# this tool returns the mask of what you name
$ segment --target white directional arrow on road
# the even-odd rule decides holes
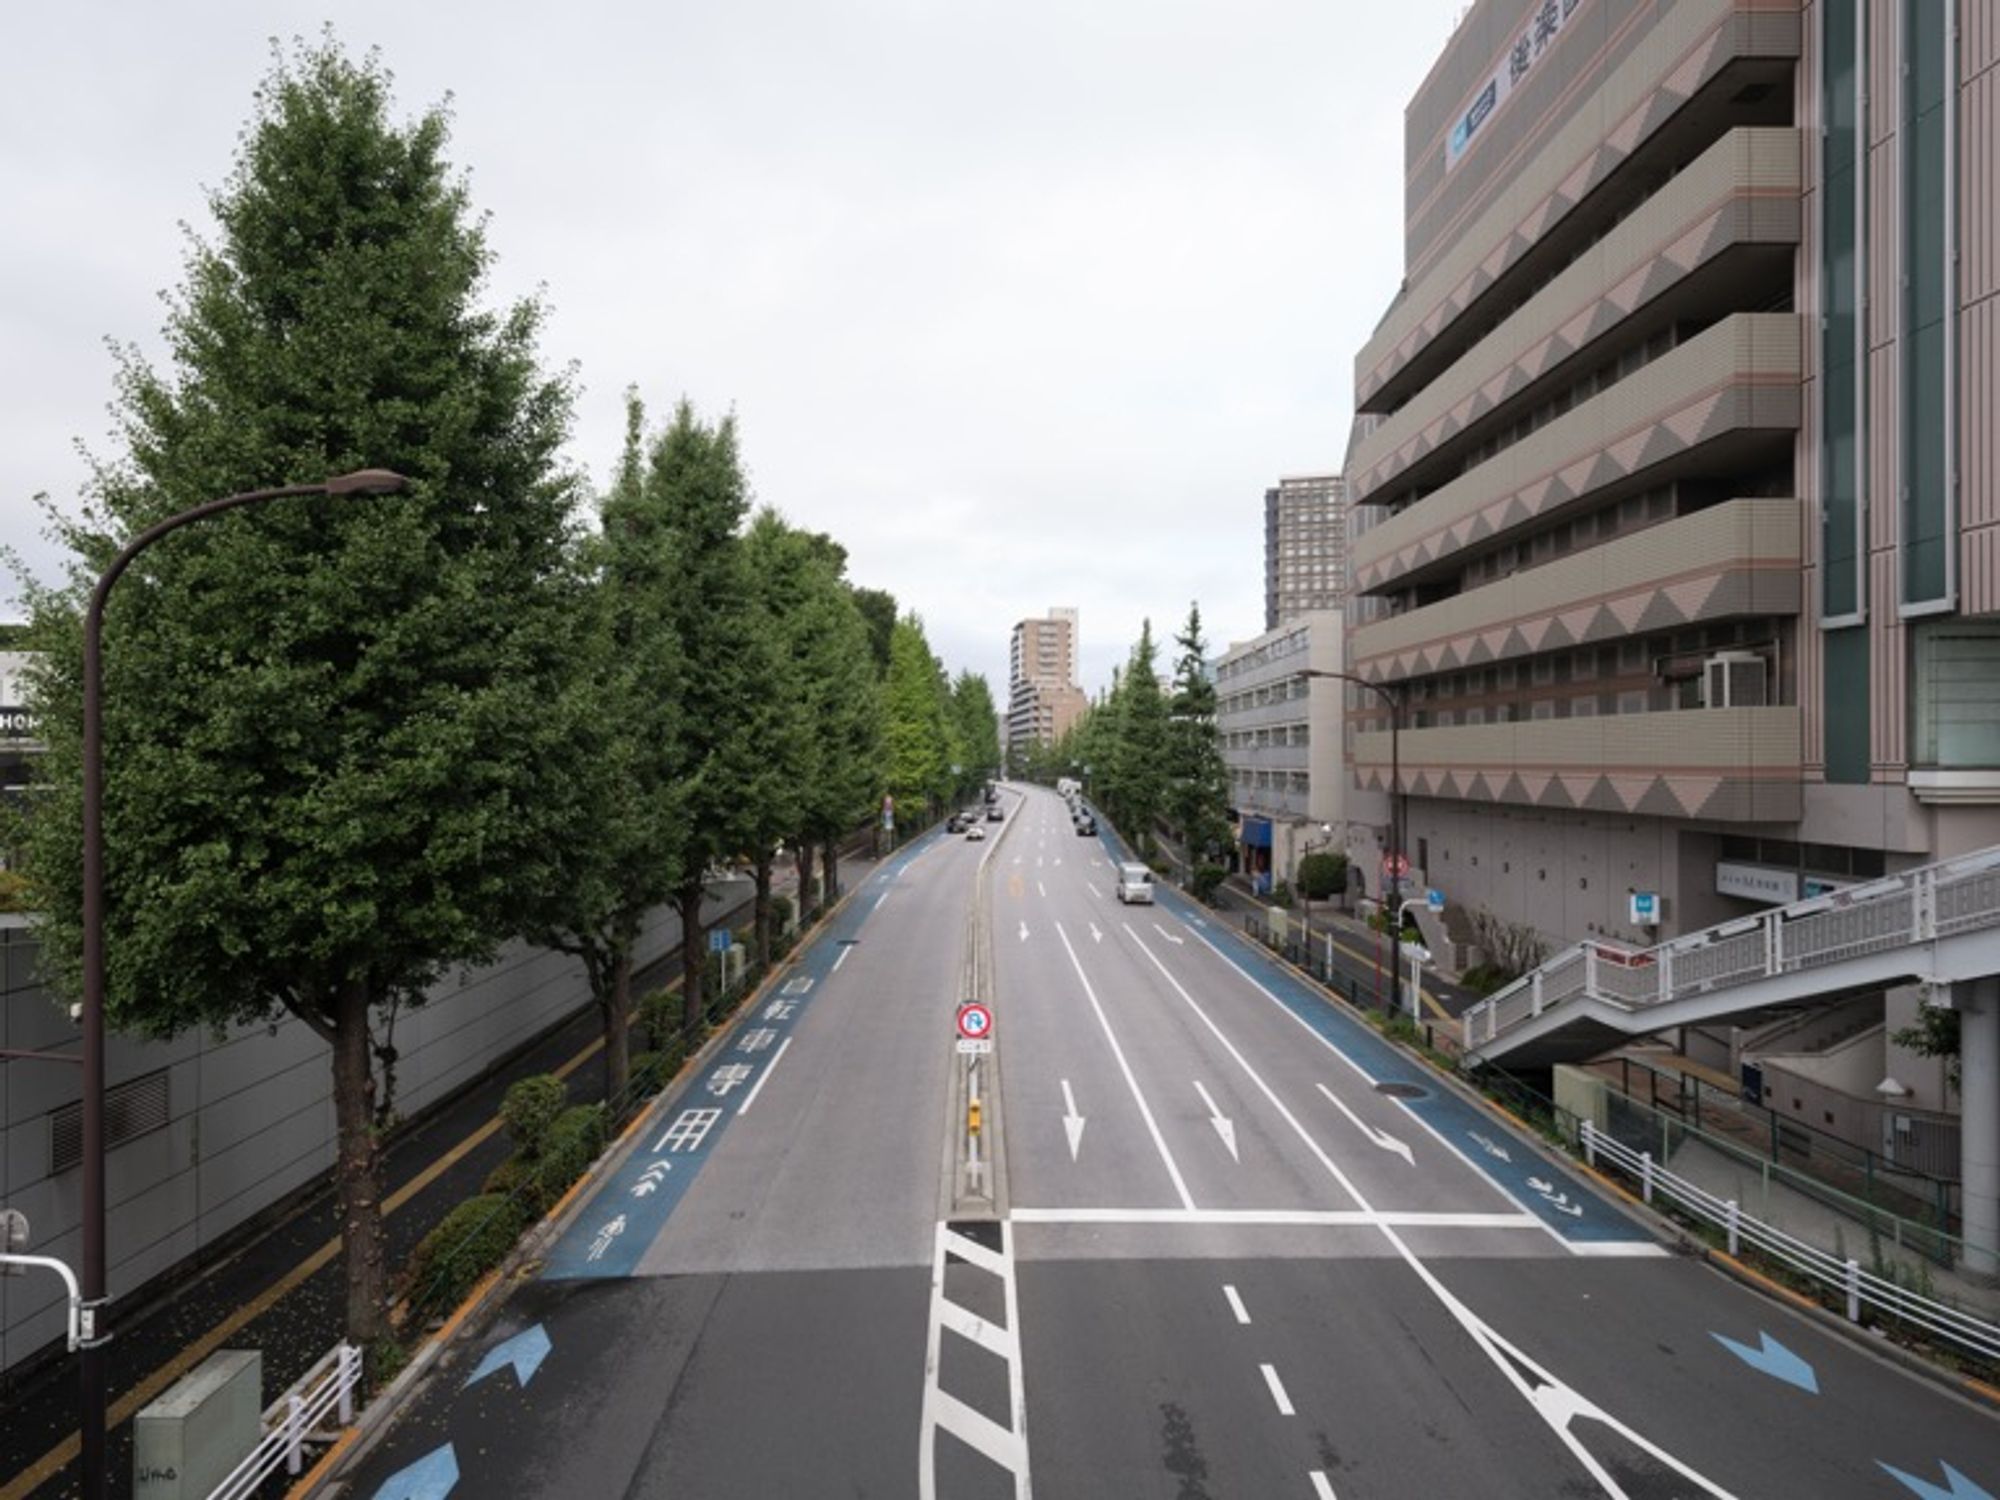
[[[1102,932],[1094,922],[1090,922],[1089,927],[1092,937],[1095,942],[1101,943],[1103,935]]]
[[[1073,1162],[1077,1160],[1080,1142],[1087,1121],[1077,1111],[1069,1081],[1063,1078],[1061,1085],[1066,1111],[1063,1122],[1068,1143]]]
[[[1168,931],[1157,922],[1152,924],[1157,932],[1167,941],[1177,946],[1184,945],[1184,939]]]
[[[1323,1084],[1318,1084],[1319,1091],[1331,1102],[1365,1135],[1379,1148],[1398,1154],[1409,1164],[1414,1165],[1411,1148],[1400,1140],[1363,1122],[1348,1106]]]
[[[1193,1083],[1210,1115],[1210,1120],[1233,1160],[1241,1163],[1232,1120],[1222,1115],[1203,1084],[1197,1080]]]
[[[1028,926],[1024,920],[1019,924],[1019,939],[1025,943],[1029,935]]]

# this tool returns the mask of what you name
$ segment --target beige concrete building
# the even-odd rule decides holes
[[[1044,617],[1023,619],[1014,626],[1010,646],[1009,695],[1005,727],[1008,749],[1033,743],[1049,744],[1066,732],[1089,704],[1078,682],[1078,614],[1074,607],[1052,607]]]
[[[1641,942],[2000,839],[2000,450],[1994,434],[2000,271],[1994,130],[2000,8],[1945,0],[1905,5],[1785,0],[1482,0],[1471,9],[1406,111],[1406,281],[1354,366],[1359,435],[1349,457],[1352,670],[1401,694],[1409,857],[1421,881],[1567,942],[1595,934]],[[1357,693],[1349,757],[1362,787],[1388,787],[1389,715]],[[1631,895],[1659,895],[1659,927],[1634,925]]]
[[[1348,839],[1347,770],[1338,753],[1342,721],[1341,682],[1311,673],[1342,670],[1343,623],[1338,610],[1315,610],[1246,642],[1233,644],[1216,660],[1217,727],[1222,757],[1229,771],[1241,867],[1247,875],[1290,881],[1299,858],[1314,847],[1343,852]]]
[[[1271,630],[1310,611],[1340,608],[1346,589],[1346,494],[1344,477],[1337,473],[1283,478],[1265,493],[1265,629]]]

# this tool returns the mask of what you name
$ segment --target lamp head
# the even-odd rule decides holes
[[[353,494],[385,495],[400,492],[411,482],[403,475],[387,469],[365,469],[328,479],[324,487],[328,495],[341,496]]]

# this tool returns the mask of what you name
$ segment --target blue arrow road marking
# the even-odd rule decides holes
[[[1942,1486],[1908,1473],[1878,1460],[1878,1464],[1885,1472],[1923,1500],[1995,1500],[1994,1496],[1948,1463],[1940,1464],[1947,1485]]]
[[[1526,1151],[1508,1155],[1491,1151],[1492,1120],[1366,1026],[1332,1005],[1287,966],[1249,939],[1238,944],[1220,936],[1204,941],[1225,962],[1266,991],[1374,1083],[1407,1083],[1420,1087],[1423,1095],[1395,1101],[1457,1150],[1470,1165],[1567,1243],[1583,1245],[1636,1244],[1651,1247],[1655,1242],[1596,1193],[1578,1190],[1562,1195],[1539,1192],[1528,1179],[1547,1168],[1540,1157]],[[1197,913],[1183,896],[1156,885],[1157,899],[1185,921]],[[1125,855],[1115,836],[1100,832],[1098,838],[1115,862]]]
[[[1712,1333],[1712,1337],[1744,1363],[1765,1374],[1812,1394],[1819,1394],[1815,1370],[1805,1359],[1789,1349],[1767,1332],[1760,1332],[1761,1348],[1755,1348],[1718,1333]]]
[[[731,1106],[754,1089],[813,1000],[818,987],[868,919],[870,908],[852,904],[797,958],[798,975],[745,1016],[711,1066],[684,1091],[662,1123],[654,1123],[651,1149],[634,1151],[611,1177],[595,1184],[585,1207],[549,1252],[541,1276],[553,1280],[620,1278],[631,1275],[664,1228],[739,1111]],[[871,880],[892,883],[913,858],[939,842],[934,832],[899,850]],[[728,1060],[741,1054],[734,1041],[743,1026],[768,1030],[767,1050],[756,1052],[757,1062]],[[664,1172],[658,1164],[670,1157],[672,1161]]]
[[[507,1365],[512,1365],[518,1385],[523,1388],[527,1386],[552,1348],[551,1341],[544,1326],[540,1323],[490,1348],[464,1384],[468,1387]]]
[[[448,1442],[387,1479],[375,1492],[374,1500],[445,1500],[457,1484],[460,1474],[453,1446]]]

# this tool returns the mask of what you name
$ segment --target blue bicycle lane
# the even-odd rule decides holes
[[[1648,1255],[1665,1253],[1648,1233],[1595,1191],[1588,1191],[1500,1128],[1481,1110],[1441,1084],[1428,1068],[1340,1009],[1292,969],[1239,935],[1224,936],[1206,911],[1178,892],[1156,886],[1156,899],[1191,928],[1210,950],[1287,1010],[1374,1085],[1405,1086],[1415,1091],[1407,1097],[1389,1096],[1528,1213],[1532,1214],[1577,1254]],[[1115,832],[1098,835],[1114,859],[1132,858]]]
[[[938,838],[934,829],[891,856],[856,889],[829,925],[796,957],[786,978],[734,1024],[724,1045],[716,1049],[698,1076],[682,1087],[676,1106],[647,1124],[648,1135],[612,1175],[596,1186],[583,1209],[549,1251],[539,1278],[557,1281],[622,1278],[631,1275],[659,1235],[736,1118],[741,1115],[776,1068],[819,988],[840,964],[870,915],[909,864]]]

